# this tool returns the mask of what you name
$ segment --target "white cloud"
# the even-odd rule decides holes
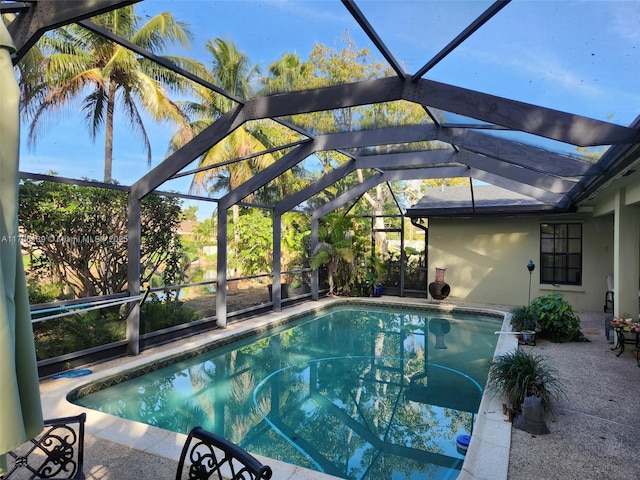
[[[631,0],[627,1],[623,1],[611,2],[611,6],[613,15],[612,23],[612,30],[620,36],[624,41],[634,43],[640,42],[640,0]]]

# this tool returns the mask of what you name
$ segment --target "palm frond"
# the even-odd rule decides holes
[[[188,46],[193,37],[187,23],[178,21],[173,16],[170,12],[163,12],[151,18],[135,33],[131,39],[132,42],[154,53],[160,51],[170,44],[179,44],[183,46]]]

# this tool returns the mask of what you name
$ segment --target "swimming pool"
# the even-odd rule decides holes
[[[471,315],[451,315],[437,310],[385,308],[377,306],[349,306],[331,309],[250,338],[209,351],[196,358],[187,359],[73,400],[77,404],[117,416],[184,433],[197,424],[228,438],[252,452],[346,478],[413,478],[455,478],[464,457],[456,448],[456,436],[471,429],[486,379],[488,359],[492,357],[498,338],[493,334],[502,317]]]

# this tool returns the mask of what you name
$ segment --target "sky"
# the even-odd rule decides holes
[[[637,87],[640,69],[640,0],[513,0],[482,28],[468,39],[453,53],[426,74],[425,78],[624,125],[630,124],[640,112],[640,93]],[[314,44],[321,43],[337,49],[342,48],[340,40],[346,30],[359,48],[369,47],[379,59],[383,60],[339,0],[216,1],[212,0],[145,0],[136,6],[137,12],[144,19],[163,11],[171,11],[176,18],[189,23],[195,37],[189,50],[175,49],[167,53],[193,57],[205,63],[210,61],[204,48],[205,40],[217,37],[232,41],[263,70],[285,52],[294,52],[305,60]],[[409,73],[415,72],[490,5],[492,1],[460,0],[358,0],[357,4],[390,50]],[[43,173],[54,171],[65,177],[103,179],[103,136],[92,145],[77,109],[68,109],[61,115],[50,117],[34,149],[26,144],[27,125],[23,125],[20,171]],[[113,177],[120,183],[129,185],[149,171],[141,142],[123,124],[117,124],[115,134]],[[153,151],[153,167],[165,157],[171,126],[147,123]],[[190,179],[186,178],[163,189],[187,191]],[[211,204],[207,207],[199,203],[200,215],[210,216]],[[559,144],[550,148],[565,148]]]

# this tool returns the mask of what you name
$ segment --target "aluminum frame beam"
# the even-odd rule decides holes
[[[73,23],[119,8],[139,2],[141,0],[85,0],[81,1],[71,0],[39,0],[26,9],[22,10],[8,28],[16,48],[16,53],[13,60],[14,64],[18,62],[45,32],[65,25]]]
[[[312,214],[312,221],[318,219],[344,205],[350,201],[362,195],[371,189],[376,187],[380,183],[384,181],[384,174],[380,173],[367,179],[353,188],[343,193],[324,205],[316,209]]]
[[[638,130],[551,110],[421,79],[415,86],[398,78],[380,79],[247,100],[245,104],[237,106],[146,175],[131,188],[134,194],[144,196],[187,165],[244,122],[252,120],[394,100],[402,98],[427,104],[444,107],[448,110],[539,135],[542,128],[551,138],[576,144],[629,142],[640,136]],[[537,161],[540,171],[557,175],[576,176],[584,174],[591,164],[507,140],[461,129],[439,127],[429,124],[420,126],[409,126],[325,135],[327,149],[333,149],[428,140],[439,140],[495,158],[503,157],[514,163],[521,163],[517,157],[529,155],[528,166]],[[542,127],[545,114],[552,115],[555,133],[570,132],[569,139],[579,134],[588,138],[587,142],[569,141],[565,135],[552,135],[549,128]],[[575,167],[577,171],[567,171],[567,166]],[[516,157],[506,158],[505,153]],[[431,93],[426,91],[435,86]]]
[[[515,189],[512,183],[510,189],[525,194],[525,184],[543,192],[544,185],[557,189],[560,183],[563,189],[570,185],[564,183],[557,176],[570,170],[573,175],[585,174],[591,164],[574,159],[553,154],[545,155],[545,151],[476,132],[471,132],[455,129],[446,129],[433,125],[421,126],[395,127],[370,131],[346,132],[317,136],[304,150],[296,149],[296,156],[291,158],[292,152],[219,200],[221,208],[228,208],[274,179],[277,172],[281,173],[313,153],[325,150],[351,148],[375,144],[400,143],[433,140],[442,140],[467,148],[475,149],[486,155],[496,151],[507,151],[510,157],[508,165],[511,170],[503,169],[508,180],[522,179],[527,181],[523,183],[523,189]],[[435,162],[448,160],[458,163],[472,162],[479,171],[484,169],[480,164],[484,160],[490,169],[486,174],[497,173],[496,161],[468,152],[462,155],[456,154],[451,158],[440,150],[425,152],[409,152],[405,154],[394,154],[363,156],[358,158],[354,167],[345,168],[343,172],[345,176],[356,168],[379,168],[409,166],[420,166],[419,157],[429,158],[427,153],[436,155]],[[298,204],[319,192],[319,183],[309,189],[305,189],[286,201],[276,206],[276,211],[281,213],[299,198],[303,199]],[[323,185],[327,185],[336,181],[328,178]],[[401,162],[401,158],[410,159],[404,166]],[[386,158],[392,165],[382,165]],[[528,180],[525,172],[532,176]],[[523,171],[518,171],[518,167],[522,167]],[[542,198],[549,198],[545,193]]]
[[[567,207],[569,200],[568,195],[552,193],[534,186],[526,185],[514,180],[482,170],[471,168],[469,174],[470,177],[489,183],[493,185],[531,197],[545,204],[553,204],[562,209]]]
[[[301,190],[286,199],[275,206],[274,211],[274,215],[280,216],[284,213],[293,209],[298,205],[302,203],[338,181],[345,176],[356,170],[356,160],[350,160],[350,161],[327,173]]]
[[[467,27],[429,61],[414,74],[414,81],[421,77],[453,51],[456,48],[506,6],[512,0],[498,0],[488,8]]]
[[[404,99],[450,112],[485,121],[511,129],[583,147],[591,146],[636,143],[640,141],[640,134],[639,130],[531,104],[425,79],[420,79],[415,82],[419,89],[413,94]]]
[[[224,114],[215,122],[200,133],[184,146],[168,157],[157,166],[132,185],[130,194],[140,199],[147,195],[203,154],[214,145],[223,139],[232,131],[246,121],[242,113],[242,105],[237,105]]]
[[[481,170],[493,175],[502,176],[507,179],[544,190],[551,193],[568,194],[575,186],[577,182],[568,180],[559,176],[554,176],[542,173],[536,170],[530,170],[526,166],[515,163],[514,164],[468,151],[462,150],[456,156],[456,161],[463,163],[476,170]]]
[[[390,181],[435,178],[473,177],[533,198],[543,203],[557,202],[564,206],[568,200],[567,194],[576,184],[561,178],[546,176],[515,165],[505,164],[492,158],[464,151],[460,152],[445,150],[435,150],[360,157],[335,169],[277,205],[274,209],[275,214],[280,215],[290,210],[357,169],[382,168],[383,181]],[[447,163],[451,165],[437,167],[417,168],[422,165]],[[410,164],[415,168],[401,168]]]
[[[522,166],[539,172],[557,176],[578,177],[587,174],[593,164],[573,158],[551,153],[545,150],[518,143],[483,133],[454,128],[447,128],[440,131],[437,139],[463,149],[502,161]]]
[[[405,78],[403,72],[380,38],[353,1],[343,0],[345,6],[360,24],[381,51],[396,70],[399,76],[248,100],[246,107],[233,110],[244,119],[225,124],[225,117],[182,149],[136,183],[132,189],[133,194],[140,198],[153,190],[169,178],[166,174],[171,171],[175,173],[199,156],[198,151],[205,151],[242,123],[249,120],[390,101],[401,99],[479,119],[501,126],[581,146],[625,144],[637,142],[640,138],[640,131],[636,128],[625,127],[584,117],[420,78]],[[86,18],[134,3],[139,0],[88,0],[81,2],[66,0],[40,0],[32,4],[20,3],[21,12],[9,27],[18,51],[17,62],[45,31],[74,22],[90,28],[163,65],[162,59],[85,20]],[[509,1],[498,0],[416,74],[420,76],[504,7]],[[502,150],[500,155],[466,145],[461,148],[502,160]],[[194,80],[239,102],[235,97],[195,76]],[[168,63],[164,65],[191,78],[189,72],[180,72],[175,65]],[[547,153],[553,163],[559,156]],[[572,175],[565,172],[555,172],[556,175]],[[173,163],[173,167],[165,167],[165,163]],[[519,145],[505,140],[506,144]],[[176,163],[182,165],[176,171]],[[447,141],[445,136],[439,140]],[[539,171],[549,172],[544,168]]]
[[[219,199],[218,206],[219,209],[227,209],[231,207],[247,196],[254,192],[291,168],[315,151],[315,142],[310,140],[306,143],[296,148],[271,165],[255,175],[250,179]]]
[[[401,65],[384,43],[376,31],[353,0],[342,0],[343,5],[344,5],[379,51],[387,61],[398,76],[404,80],[406,77],[406,73]]]
[[[399,100],[404,100],[481,120],[510,129],[525,132],[579,146],[609,145],[640,142],[640,130],[505,98],[426,79],[404,80],[396,76],[340,85],[251,99],[245,103],[248,119],[276,117]]]

